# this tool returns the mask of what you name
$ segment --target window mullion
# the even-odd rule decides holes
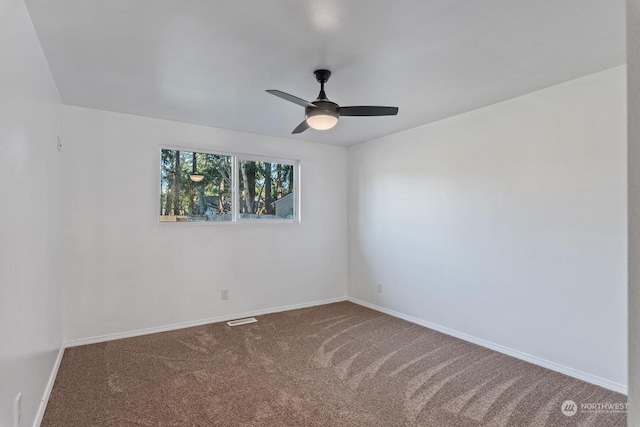
[[[239,165],[238,157],[233,155],[232,180],[233,197],[232,210],[232,222],[237,222],[239,215],[239,207],[240,199],[238,186],[239,184],[239,177],[238,173]]]

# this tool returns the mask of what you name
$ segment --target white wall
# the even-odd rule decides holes
[[[317,301],[345,296],[347,275],[346,148],[284,139],[136,116],[64,106],[65,148],[63,183],[65,246],[65,340],[76,340],[246,312]],[[301,167],[301,224],[158,224],[160,144],[298,159]],[[221,288],[229,289],[230,300],[220,301]]]
[[[59,95],[25,6],[23,0],[0,0],[0,426],[13,426],[13,403],[17,393],[23,392],[23,413],[22,426],[32,425],[37,416],[37,412],[62,343],[62,300],[60,170],[60,155],[56,147],[56,137],[61,134],[61,108]]]
[[[383,307],[622,385],[627,384],[626,201],[625,67],[619,67],[501,103],[353,147],[349,151],[349,296]],[[383,283],[383,293],[376,293],[376,282]]]
[[[640,196],[640,28],[640,0],[628,0],[627,7],[628,89],[628,107],[629,129],[628,139],[629,197],[629,393],[628,400],[629,404],[628,425],[633,426],[640,425],[640,261]]]

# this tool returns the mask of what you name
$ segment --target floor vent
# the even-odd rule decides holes
[[[239,319],[235,320],[229,321],[226,323],[230,326],[237,326],[252,323],[254,323],[258,321],[254,318],[252,317],[250,318]]]

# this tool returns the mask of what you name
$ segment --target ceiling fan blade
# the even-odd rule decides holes
[[[315,105],[305,100],[289,94],[278,90],[266,90],[266,92],[286,100],[304,107],[316,107]]]
[[[309,126],[306,120],[303,120],[292,132],[292,134],[298,134],[303,132],[309,128]]]
[[[339,107],[340,116],[381,116],[396,115],[398,112],[398,107],[378,106],[349,106],[345,107]]]

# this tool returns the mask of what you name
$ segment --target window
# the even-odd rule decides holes
[[[176,150],[163,149],[161,156],[161,188],[160,215],[161,221],[232,221],[232,170],[233,160],[232,156]]]
[[[295,196],[294,191],[294,165],[264,161],[256,161],[239,159],[239,166],[240,171],[239,178],[239,211],[241,219],[253,219],[257,218],[268,219],[294,219]]]
[[[162,148],[161,153],[161,162],[160,222],[241,222],[256,220],[294,222],[297,218],[297,196],[294,191],[297,177],[297,162],[291,161],[191,151],[187,150]]]

